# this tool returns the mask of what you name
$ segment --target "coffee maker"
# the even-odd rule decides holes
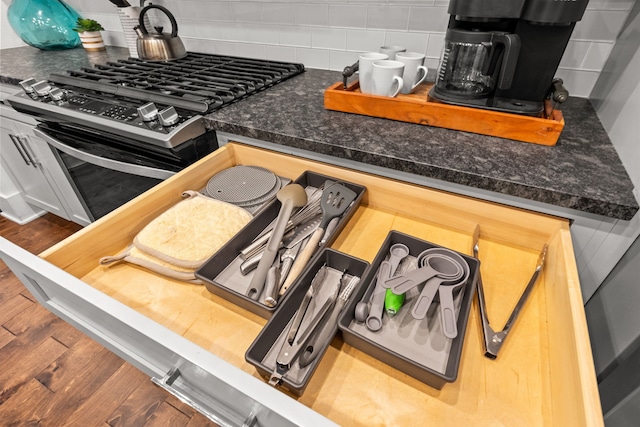
[[[429,93],[430,98],[446,103],[535,116],[542,116],[544,109],[544,101],[553,95],[554,90],[563,89],[554,76],[571,35],[576,22],[581,19],[589,0],[451,0],[448,11],[450,17],[443,51],[435,83]]]

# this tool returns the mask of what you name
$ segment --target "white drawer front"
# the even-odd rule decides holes
[[[224,426],[315,426],[336,425],[329,420],[280,392],[166,328],[86,284],[82,281],[3,238],[0,238],[0,256],[38,301],[54,313],[152,377],[154,382],[187,403],[217,423]]]

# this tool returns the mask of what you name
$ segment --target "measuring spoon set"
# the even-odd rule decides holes
[[[401,262],[410,256],[409,248],[400,242],[390,246],[388,257],[382,261],[372,284],[362,298],[356,305],[354,316],[356,321],[365,323],[366,327],[373,332],[379,331],[383,327],[382,317],[385,310],[385,294],[389,298],[389,291],[396,296],[402,296],[414,288],[423,285],[417,298],[412,299],[411,316],[418,321],[424,319],[437,294],[439,298],[439,307],[440,317],[443,333],[446,337],[452,339],[458,335],[454,301],[454,293],[458,291],[467,283],[470,273],[470,267],[466,260],[456,252],[445,248],[435,247],[424,250],[417,257],[417,268],[406,268],[410,264]],[[387,309],[387,315],[393,315],[396,311]],[[398,267],[404,264],[405,269]]]

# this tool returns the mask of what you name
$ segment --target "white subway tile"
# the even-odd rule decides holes
[[[212,39],[232,41],[240,40],[241,34],[240,24],[229,22],[219,22],[199,21],[199,26],[203,34],[205,34]]]
[[[585,56],[584,61],[581,65],[581,69],[596,71],[601,71],[603,68],[613,48],[614,42],[592,42]]]
[[[179,36],[182,37],[193,37],[191,38],[205,37],[205,36],[199,27],[200,27],[201,23],[197,21],[191,20],[181,19],[179,27]]]
[[[95,14],[92,19],[96,20],[107,30],[118,31],[122,31],[122,24],[119,16],[110,14],[103,14],[99,15]]]
[[[238,28],[237,36],[236,40],[244,42],[260,43],[275,44],[279,44],[279,34],[277,26],[269,25],[261,25],[253,23],[239,23],[237,28]]]
[[[438,60],[440,59],[444,47],[445,33],[430,33],[429,36],[427,51],[427,57]]]
[[[347,50],[361,52],[378,51],[379,47],[385,45],[385,32],[380,30],[347,30]]]
[[[361,28],[366,28],[367,14],[365,6],[357,5],[331,4],[333,5],[329,5],[328,21],[328,25],[332,27]]]
[[[570,96],[579,97],[588,97],[592,90],[598,77],[599,73],[594,71],[576,70],[561,68],[559,68],[556,73],[556,77],[563,79],[564,85],[569,92]]]
[[[607,0],[606,3],[606,9],[609,10],[617,10],[630,11],[632,8],[636,0]]]
[[[589,2],[587,6],[587,10],[605,10],[606,8],[607,0],[589,0]]]
[[[590,42],[586,41],[576,41],[570,40],[567,46],[560,63],[560,67],[575,69],[579,69],[585,58]]]
[[[448,25],[449,17],[447,11],[447,7],[441,6],[439,7],[411,7],[411,10],[409,20],[409,31],[428,31],[445,32]]]
[[[262,5],[262,22],[266,23],[285,24],[294,24],[293,11],[293,7],[291,4],[281,3],[266,3]]]
[[[344,50],[346,47],[346,29],[317,28],[312,28],[311,31],[312,41],[311,46],[315,48],[340,49]]]
[[[124,34],[125,33],[113,31],[105,31],[101,33],[104,41],[107,46],[114,46],[127,47],[127,43]],[[5,37],[3,34],[3,39]]]
[[[572,34],[572,39],[577,40],[610,41],[615,41],[617,36],[629,13],[625,11],[597,11],[586,10],[582,20],[577,23]]]
[[[311,33],[311,29],[307,27],[289,26],[278,26],[279,40],[279,44],[283,45],[305,47],[311,47],[312,40]]]
[[[214,21],[234,21],[234,12],[229,2],[208,1],[206,2],[192,2],[199,5],[199,9],[196,9],[191,17],[196,17],[199,19]],[[181,4],[185,2],[178,2]]]
[[[292,47],[278,46],[266,45],[266,58],[272,60],[282,61],[289,62],[296,62],[296,48]]]
[[[313,26],[328,26],[329,18],[329,4],[294,4],[294,23],[298,25]]]
[[[329,69],[330,59],[330,54],[328,50],[311,49],[303,48],[296,48],[296,61],[304,64],[306,68],[325,69]]]
[[[388,3],[394,5],[394,4],[401,5],[413,5],[417,4],[425,6],[432,6],[435,4],[435,0],[387,0]],[[447,1],[447,5],[448,4],[448,0],[443,1]]]
[[[234,20],[238,22],[261,22],[261,7],[260,3],[252,2],[234,2],[230,5],[233,12]]]
[[[266,59],[266,46],[262,44],[237,43],[237,52],[238,56],[254,58],[262,59]]]
[[[429,35],[427,33],[407,32],[387,31],[384,45],[393,45],[406,47],[407,51],[426,54]]]
[[[188,19],[192,20],[197,19],[202,19],[204,15],[203,11],[204,3],[197,1],[180,1],[174,6],[169,10],[180,23],[184,19]]]
[[[330,51],[330,60],[329,69],[342,71],[345,67],[353,64],[358,61],[359,56],[359,52],[337,51]],[[357,79],[357,76],[352,76],[349,81]]]
[[[408,29],[409,16],[410,8],[407,6],[384,6],[372,5],[367,8],[368,13],[367,18],[367,28],[376,29],[383,29],[404,30]]]
[[[428,69],[429,70],[437,70],[439,65],[439,59],[437,58],[431,58],[427,57],[426,59],[425,57],[425,65]]]
[[[212,49],[210,53],[214,53],[224,55],[239,56],[238,51],[237,43],[235,42],[218,41],[214,41],[204,44],[208,49]]]

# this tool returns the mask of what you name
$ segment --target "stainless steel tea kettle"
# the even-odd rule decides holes
[[[138,36],[137,43],[137,51],[140,58],[149,61],[169,61],[184,58],[187,54],[184,44],[178,36],[178,27],[175,18],[168,9],[162,6],[158,5],[149,4],[141,10],[139,17],[139,25],[134,28]],[[151,9],[157,9],[163,12],[169,19],[171,23],[172,29],[171,33],[162,33],[163,27],[154,27],[157,33],[150,34],[145,26],[144,20],[145,14]]]

